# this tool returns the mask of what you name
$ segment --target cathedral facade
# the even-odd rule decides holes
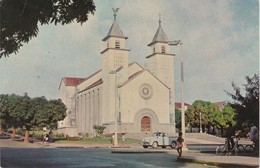
[[[175,133],[174,71],[174,54],[171,54],[168,38],[162,28],[160,18],[159,21],[159,26],[152,40],[148,45],[151,49],[146,58],[147,59],[145,68],[135,62],[129,63],[129,50],[126,46],[127,37],[125,37],[116,19],[116,12],[113,23],[103,41],[106,47],[101,52],[101,69],[89,76],[85,78],[63,77],[59,87],[61,98],[64,103],[67,107],[67,115],[64,120],[58,122],[58,128],[60,132],[72,136],[88,134],[95,134],[94,125],[101,125],[106,127],[105,133],[112,133],[116,131],[120,133],[133,133],[148,132],[163,131],[167,133]]]

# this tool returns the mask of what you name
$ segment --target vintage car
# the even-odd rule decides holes
[[[150,146],[154,148],[157,148],[155,147],[161,146],[162,148],[166,148],[168,146],[172,147],[170,148],[175,148],[176,146],[176,141],[178,137],[176,136],[167,136],[167,134],[163,132],[154,132],[151,137],[145,137],[143,140],[143,146],[144,148],[148,148]]]

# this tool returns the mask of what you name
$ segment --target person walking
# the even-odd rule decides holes
[[[180,130],[179,135],[177,139],[177,151],[179,155],[180,158],[182,155],[182,150],[184,139],[182,138],[182,134],[183,134]]]

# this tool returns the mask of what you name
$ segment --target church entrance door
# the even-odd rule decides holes
[[[151,121],[150,117],[146,116],[144,116],[141,120],[141,131],[150,131]]]

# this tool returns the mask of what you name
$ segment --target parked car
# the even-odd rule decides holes
[[[153,148],[155,148],[159,146],[163,147],[161,148],[166,148],[168,146],[172,147],[170,148],[175,148],[176,146],[176,141],[178,137],[176,136],[167,136],[167,134],[163,132],[157,132],[153,133],[151,137],[145,137],[143,140],[143,146],[144,148],[148,148],[149,146]]]

